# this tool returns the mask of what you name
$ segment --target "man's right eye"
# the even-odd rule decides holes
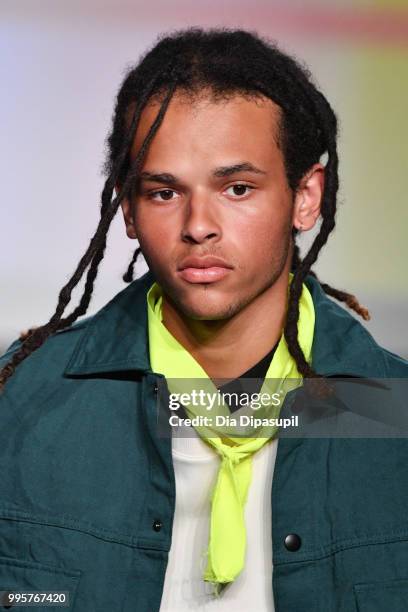
[[[153,191],[155,192],[150,192],[148,195],[149,198],[152,199],[159,201],[167,201],[173,199],[173,194],[177,194],[174,190],[168,189],[162,189],[164,190]]]

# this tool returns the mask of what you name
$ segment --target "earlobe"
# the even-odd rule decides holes
[[[134,226],[134,222],[133,219],[130,219],[130,223],[126,225],[126,232],[128,237],[132,239],[137,239],[137,234]]]
[[[131,219],[129,224],[126,224],[126,230],[127,236],[131,239],[137,239],[137,234],[134,225],[133,219]]]

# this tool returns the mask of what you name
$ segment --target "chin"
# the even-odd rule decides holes
[[[201,299],[200,301],[192,300],[177,301],[176,305],[185,315],[194,320],[222,320],[227,319],[234,315],[240,309],[236,302],[237,301],[227,300],[225,298],[222,300],[214,300],[213,303],[205,302],[205,299]]]

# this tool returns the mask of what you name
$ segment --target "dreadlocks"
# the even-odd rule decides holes
[[[304,259],[300,258],[299,247],[295,244],[292,265],[293,278],[290,288],[287,314],[284,332],[289,351],[296,361],[299,372],[306,378],[320,377],[307,362],[298,341],[299,302],[303,281],[308,274],[316,275],[311,269],[335,225],[336,197],[338,186],[337,119],[329,103],[313,82],[309,70],[293,58],[280,51],[277,46],[248,31],[223,29],[207,30],[192,28],[161,38],[157,43],[126,76],[118,93],[110,134],[107,139],[107,154],[104,170],[107,177],[101,196],[100,221],[86,251],[69,281],[60,291],[55,313],[46,324],[21,334],[21,345],[0,373],[0,390],[22,361],[43,344],[48,337],[57,331],[73,324],[79,316],[85,314],[90,302],[99,265],[104,256],[108,230],[121,202],[133,189],[148,148],[162,121],[173,94],[177,89],[192,95],[208,88],[215,97],[223,98],[236,93],[252,97],[265,96],[278,104],[281,110],[278,144],[282,150],[288,184],[294,194],[307,170],[326,153],[325,184],[321,206],[322,222],[318,233]],[[130,161],[130,152],[143,109],[154,99],[160,101],[160,108],[152,125],[133,162]],[[323,290],[329,295],[345,303],[365,319],[369,318],[369,312],[359,304],[355,296],[322,283]],[[64,319],[63,314],[71,299],[72,292],[88,269],[83,294],[77,307]],[[141,250],[137,247],[122,280],[132,282],[134,265]],[[116,184],[121,185],[120,194],[112,199]],[[298,230],[292,229],[292,235],[295,240]]]

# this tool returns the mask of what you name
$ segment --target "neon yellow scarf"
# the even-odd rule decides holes
[[[278,426],[267,424],[257,428],[256,437],[233,437],[236,427],[195,426],[196,431],[205,442],[215,449],[222,459],[211,501],[210,535],[207,556],[207,565],[203,578],[214,584],[216,594],[220,591],[221,585],[232,582],[241,571],[244,564],[246,544],[244,509],[252,474],[252,455],[277,434]],[[199,385],[200,389],[216,394],[221,400],[221,405],[217,405],[217,415],[230,415],[230,410],[222,400],[222,396],[204,370],[194,358],[170,333],[162,322],[162,289],[155,282],[147,293],[149,346],[151,366],[154,372],[163,374],[166,378],[170,393],[190,392]],[[256,410],[256,417],[277,417],[287,391],[301,384],[299,372],[282,335],[267,372],[260,393],[280,393],[281,401],[277,407],[270,405]],[[313,300],[304,283],[299,305],[298,339],[306,358],[310,363],[315,319]],[[189,417],[208,415],[208,406],[183,405]],[[227,439],[230,444],[224,444],[223,439]],[[289,284],[294,276],[290,273]],[[251,413],[251,404],[248,409]]]

